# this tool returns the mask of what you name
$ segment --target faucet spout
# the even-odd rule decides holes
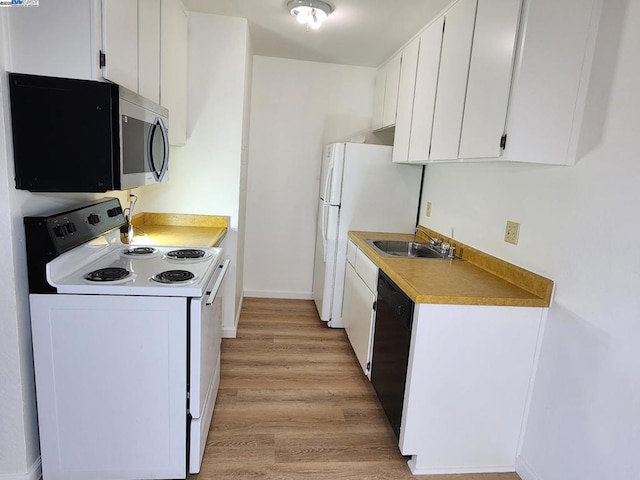
[[[413,235],[417,235],[419,231],[420,232],[424,235],[430,239],[430,241],[431,245],[435,246],[439,246],[442,242],[441,240],[433,237],[425,230],[418,227],[416,227]]]

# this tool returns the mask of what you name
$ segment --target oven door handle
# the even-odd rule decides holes
[[[211,289],[207,294],[208,296],[206,302],[206,306],[212,305],[216,297],[227,270],[230,264],[230,260],[226,259],[222,264],[217,267],[220,271]]]

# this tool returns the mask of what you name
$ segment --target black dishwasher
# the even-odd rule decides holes
[[[384,272],[380,271],[378,282],[378,293],[376,311],[373,353],[371,371],[371,381],[381,404],[397,438],[399,438],[410,344],[414,303]]]

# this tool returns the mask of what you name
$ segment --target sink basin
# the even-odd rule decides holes
[[[428,244],[412,241],[382,240],[366,240],[366,243],[373,247],[378,253],[384,256],[400,257],[445,259],[450,257]]]

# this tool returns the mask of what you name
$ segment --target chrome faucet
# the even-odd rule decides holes
[[[419,231],[430,239],[430,241],[431,245],[435,246],[439,246],[443,242],[441,240],[433,237],[428,233],[424,230],[423,230],[418,227],[416,227],[414,233],[416,236]]]

